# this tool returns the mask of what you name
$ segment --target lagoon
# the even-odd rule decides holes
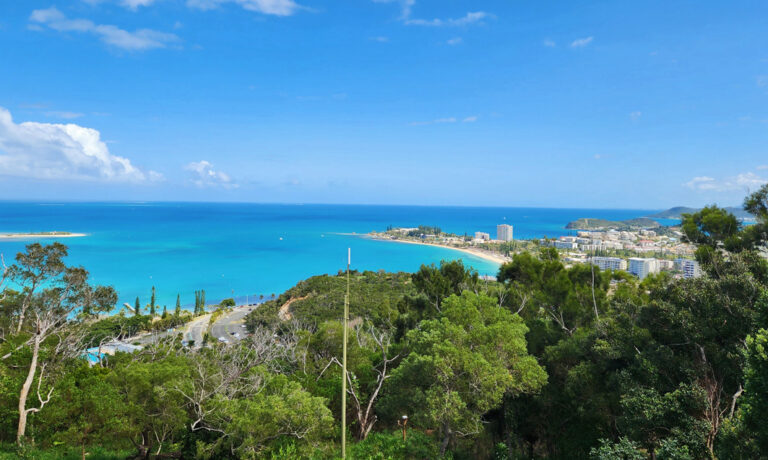
[[[246,203],[98,203],[0,202],[0,233],[25,233],[59,231],[88,234],[84,237],[61,239],[70,248],[67,263],[85,266],[90,272],[94,282],[114,286],[119,293],[119,303],[133,303],[138,295],[143,305],[149,302],[152,285],[156,286],[158,303],[173,308],[178,292],[184,305],[193,303],[195,290],[206,289],[208,303],[232,296],[244,300],[283,291],[309,276],[345,269],[347,247],[352,249],[352,269],[364,270],[416,271],[420,265],[459,258],[483,274],[495,275],[498,264],[456,251],[437,247],[376,241],[358,236],[390,226],[412,227],[420,224],[438,226],[445,231],[460,234],[482,231],[495,235],[497,223],[514,225],[515,238],[553,237],[575,233],[564,228],[569,221],[582,217],[620,220],[649,215],[653,210],[566,209],[477,207],[258,204]],[[0,240],[0,250],[9,264],[14,256],[35,238],[21,240]],[[56,239],[39,239],[42,244]]]

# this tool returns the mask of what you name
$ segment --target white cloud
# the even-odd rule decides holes
[[[121,4],[127,8],[135,10],[142,6],[148,6],[152,4],[156,0],[121,0]]]
[[[375,37],[371,37],[370,39],[373,41],[375,41],[381,43],[385,43],[389,41],[389,38],[384,36],[379,36]]]
[[[768,75],[761,75],[756,77],[756,83],[758,87],[764,87],[768,86]]]
[[[203,161],[189,163],[184,168],[192,173],[192,183],[199,187],[214,187],[219,186],[228,189],[239,188],[238,184],[234,183],[229,175],[221,171],[216,171],[212,163],[202,160]]]
[[[767,183],[768,179],[763,178],[752,172],[746,172],[721,180],[706,176],[695,177],[684,185],[689,188],[700,191],[710,191],[721,192],[743,190],[750,190],[758,188]]]
[[[145,172],[134,166],[129,159],[111,154],[105,143],[101,140],[99,131],[74,124],[55,124],[31,122],[14,123],[10,112],[0,106],[0,175],[46,179],[96,180],[115,182],[143,182],[163,179],[162,175],[153,171]]]
[[[187,0],[187,6],[204,10],[213,9],[224,3],[236,3],[246,10],[269,15],[284,16],[290,16],[303,7],[291,0]]]
[[[468,12],[465,16],[458,18],[441,19],[437,18],[429,20],[419,19],[405,19],[405,24],[409,25],[432,26],[436,27],[445,26],[464,26],[479,23],[484,19],[491,17],[491,15],[482,11],[476,12]]]
[[[633,121],[636,121],[640,119],[642,115],[642,112],[640,111],[634,111],[629,114],[629,118]]]
[[[399,19],[408,25],[433,26],[437,27],[442,26],[463,26],[482,22],[483,20],[494,16],[484,11],[468,12],[465,16],[458,18],[441,19],[437,18],[429,20],[412,18],[412,9],[415,4],[415,0],[371,0],[375,3],[398,3],[401,7],[401,14]]]
[[[768,165],[760,165],[755,169],[760,170],[768,170]]]
[[[180,40],[176,35],[148,29],[140,29],[132,32],[121,29],[113,25],[100,25],[85,19],[69,19],[54,6],[47,9],[34,10],[30,17],[34,27],[46,26],[51,29],[61,32],[74,32],[94,34],[105,43],[125,50],[136,51],[158,48],[163,48]]]
[[[588,45],[593,41],[593,37],[591,36],[574,40],[569,46],[573,48],[584,47]]]
[[[62,111],[48,111],[43,114],[49,117],[67,119],[74,119],[82,117],[84,114],[76,112]]]
[[[594,154],[593,158],[596,160],[598,160],[602,158],[603,157],[599,154]]]
[[[460,121],[464,123],[471,123],[477,121],[479,117],[477,116],[469,116],[460,120],[455,117],[450,117],[440,118],[428,121],[419,121],[410,123],[411,126],[421,126],[435,124],[439,124],[456,123]]]
[[[546,47],[555,47],[556,45],[557,44],[553,41],[554,40],[546,39],[543,41],[543,45]]]
[[[401,6],[401,13],[400,20],[406,20],[410,17],[412,10],[413,5],[415,4],[415,0],[373,0],[374,3],[399,3]]]
[[[462,43],[463,39],[460,37],[455,37],[446,41],[447,44],[450,45],[457,45]]]

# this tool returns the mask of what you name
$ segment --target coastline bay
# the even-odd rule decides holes
[[[70,248],[69,263],[82,265],[91,272],[94,282],[114,286],[118,291],[120,305],[140,297],[142,303],[148,302],[152,286],[157,288],[158,303],[172,308],[179,292],[183,306],[192,304],[194,290],[205,289],[210,302],[232,296],[241,299],[281,292],[309,276],[336,272],[346,265],[346,247],[352,247],[352,269],[363,270],[416,271],[420,265],[459,258],[482,274],[495,274],[499,264],[473,254],[431,245],[393,244],[362,237],[368,232],[384,230],[388,226],[436,225],[449,232],[460,234],[484,231],[495,235],[496,224],[507,223],[515,225],[515,238],[550,237],[574,233],[563,228],[570,221],[585,216],[618,220],[647,215],[649,211],[631,210],[405,206],[314,205],[224,203],[62,203],[0,202],[0,232],[26,234],[51,230],[88,234],[84,237],[61,239]],[[7,263],[32,240],[0,239],[0,250]],[[39,238],[40,243],[49,243],[57,238]]]

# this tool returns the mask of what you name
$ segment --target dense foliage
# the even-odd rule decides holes
[[[768,266],[765,255],[768,220],[768,186],[744,202],[758,223],[746,226],[718,207],[708,207],[685,217],[682,227],[687,240],[695,244],[705,275],[692,280],[653,275],[640,282],[623,272],[602,272],[590,265],[566,266],[552,248],[518,253],[500,269],[496,282],[484,281],[457,261],[422,267],[417,273],[351,272],[347,412],[351,459],[450,458],[738,459],[767,457],[768,437],[764,416],[768,410]],[[65,265],[66,247],[30,245],[1,276],[7,284],[0,297],[0,442],[10,458],[337,458],[340,451],[342,317],[347,275],[311,277],[252,311],[246,319],[249,336],[238,344],[211,344],[198,350],[186,348],[175,332],[133,354],[118,353],[94,364],[83,358],[85,348],[116,338],[128,339],[139,330],[167,330],[190,319],[179,311],[159,317],[139,313],[157,311],[153,300],[137,314],[98,318],[97,314],[113,308],[117,297],[110,288],[89,285],[86,270]],[[202,290],[197,295],[198,310],[206,304]]]

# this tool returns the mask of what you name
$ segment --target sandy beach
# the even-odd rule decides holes
[[[461,248],[448,245],[433,243],[397,239],[381,238],[368,235],[371,238],[380,241],[385,241],[399,243],[422,245],[438,247],[462,252],[496,263],[500,265],[510,261],[511,259],[505,256],[485,250],[473,248]]]
[[[53,232],[47,232],[43,233],[0,233],[0,239],[31,239],[54,238],[60,238],[83,237],[88,235],[81,233]]]

